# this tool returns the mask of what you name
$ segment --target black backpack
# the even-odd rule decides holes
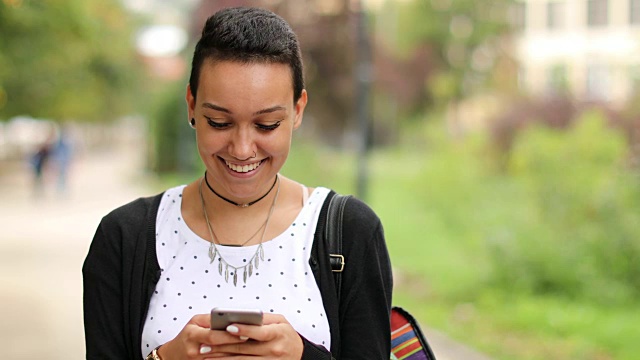
[[[435,356],[431,348],[414,317],[405,310],[399,307],[393,306],[391,313],[391,349],[390,360],[436,360]],[[336,286],[338,298],[340,298],[341,284],[341,273],[344,267],[346,261],[342,253],[342,221],[345,205],[351,196],[336,194],[329,199],[329,203],[327,211],[326,223],[324,226],[324,239],[328,245],[330,260]]]

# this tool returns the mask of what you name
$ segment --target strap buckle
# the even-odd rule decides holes
[[[329,254],[329,255],[331,259],[332,272],[336,272],[339,273],[343,271],[344,269],[345,262],[344,257],[343,255],[335,254]],[[335,267],[340,266],[339,269]],[[334,259],[338,261],[333,261]]]

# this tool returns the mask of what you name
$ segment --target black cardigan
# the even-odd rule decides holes
[[[136,200],[113,211],[102,219],[94,237],[83,266],[85,342],[86,340],[86,359],[137,360],[147,355],[140,353],[141,336],[151,296],[160,277],[160,270],[156,255],[155,238],[156,215],[163,193],[155,196]],[[324,204],[319,218],[310,259],[310,264],[321,293],[331,332],[331,353],[303,338],[304,347],[302,359],[345,359],[388,360],[390,352],[390,331],[389,316],[391,305],[392,283],[391,267],[380,220],[366,204],[354,198],[349,200],[345,209],[343,223],[343,252],[346,262],[342,278],[341,296],[338,301],[326,245],[321,236],[331,192]]]

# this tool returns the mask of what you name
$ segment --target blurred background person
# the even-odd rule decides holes
[[[59,194],[65,194],[67,191],[68,183],[67,178],[73,155],[73,143],[70,131],[69,125],[63,124],[59,129],[58,135],[56,140],[52,147],[51,154],[53,162],[54,161],[56,177],[56,187]]]
[[[34,153],[30,156],[29,161],[33,174],[33,193],[34,197],[38,198],[44,195],[46,184],[46,173],[49,168],[53,150],[56,143],[56,129],[52,124],[48,131],[48,135],[46,136],[44,141],[37,146]]]

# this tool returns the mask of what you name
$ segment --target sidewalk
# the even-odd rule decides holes
[[[64,197],[56,193],[52,183],[41,197],[36,198],[31,191],[31,178],[27,168],[19,164],[6,164],[0,179],[0,280],[0,344],[3,359],[19,360],[34,359],[71,360],[84,358],[84,340],[82,319],[82,286],[81,267],[94,232],[102,216],[115,207],[150,192],[131,184],[139,176],[140,160],[122,151],[86,155],[76,160],[70,174],[69,191]]]
[[[3,359],[20,360],[32,360],[44,358],[51,360],[72,360],[84,358],[84,343],[82,309],[82,285],[81,268],[94,232],[102,216],[116,207],[141,196],[153,195],[152,191],[136,184],[142,183],[142,160],[135,149],[123,148],[117,151],[87,154],[75,161],[69,179],[69,194],[60,197],[51,185],[42,197],[35,198],[32,193],[30,175],[25,167],[13,165],[9,172],[5,167],[0,174],[0,295],[0,346]],[[424,328],[425,332],[439,360],[490,360],[433,330]]]

